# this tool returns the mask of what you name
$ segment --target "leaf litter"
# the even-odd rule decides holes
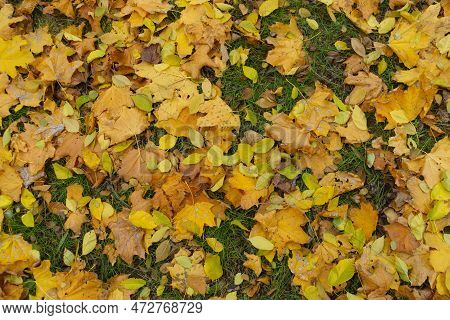
[[[2,120],[0,152],[0,299],[118,299],[167,297],[168,292],[176,291],[186,298],[268,298],[275,292],[277,270],[283,263],[289,273],[289,286],[305,299],[449,299],[450,286],[450,239],[449,232],[450,168],[448,126],[450,1],[416,7],[412,1],[362,1],[320,0],[311,2],[327,14],[319,19],[300,1],[269,0],[238,3],[225,0],[78,1],[76,7],[68,0],[45,2],[23,0],[16,6],[0,0],[0,116]],[[345,34],[345,25],[340,30],[342,37],[331,45],[340,59],[342,92],[334,92],[312,68],[313,38],[325,32],[324,23],[338,24],[342,16],[359,30],[359,38]],[[234,81],[246,84],[241,96],[257,100],[229,102],[224,75],[230,70],[239,73]],[[91,262],[100,256],[113,271],[116,265],[130,266],[106,276]],[[50,232],[60,238],[57,249],[38,241],[37,232]],[[67,20],[59,28],[38,23],[38,17],[56,15]],[[381,204],[371,192],[377,179],[388,176],[390,181],[378,181],[378,188],[390,188]],[[285,80],[283,86],[268,89],[267,74]],[[259,46],[267,48],[261,60],[253,61]],[[396,61],[396,70],[389,69],[388,61]],[[313,74],[313,81],[306,85],[306,74]],[[230,239],[223,235],[232,232],[236,236]],[[342,164],[356,162],[354,168]]]

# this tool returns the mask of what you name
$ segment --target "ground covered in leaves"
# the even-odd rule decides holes
[[[114,0],[0,1],[0,112],[1,122],[0,163],[0,299],[406,299],[448,299],[450,287],[450,238],[449,233],[450,157],[448,89],[450,85],[450,1],[386,0]]]

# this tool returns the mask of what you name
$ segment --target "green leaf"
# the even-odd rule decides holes
[[[244,75],[254,83],[256,83],[258,80],[258,74],[256,70],[254,68],[246,66],[243,66],[243,71]]]
[[[207,154],[207,158],[212,165],[215,166],[221,166],[223,162],[223,152],[221,148],[215,145],[214,145],[208,150]]]
[[[257,190],[261,190],[267,187],[268,187],[269,184],[274,175],[273,173],[265,173],[260,176],[257,178],[255,189]]]
[[[120,285],[122,287],[129,290],[136,290],[142,287],[146,284],[146,281],[142,279],[134,278],[130,278],[121,282]]]
[[[273,139],[269,138],[264,138],[260,140],[253,145],[253,149],[254,153],[262,154],[267,152],[271,150],[275,143],[275,142]]]
[[[354,260],[353,258],[351,259],[343,259],[338,262],[338,264],[331,269],[328,276],[328,284],[331,286],[337,286],[343,283],[344,283],[352,278],[355,272]]]
[[[291,180],[295,179],[301,172],[302,171],[293,165],[289,165],[278,171],[281,174],[287,178]]]
[[[9,128],[7,128],[4,132],[2,139],[3,147],[6,147],[9,143],[11,139],[11,132]]]
[[[400,258],[396,256],[395,257],[395,266],[400,278],[404,281],[406,282],[410,282],[410,280],[408,274],[408,267],[406,263]]]
[[[152,103],[146,94],[137,94],[132,96],[131,97],[136,107],[141,110],[147,112],[151,112],[153,108],[152,107]]]

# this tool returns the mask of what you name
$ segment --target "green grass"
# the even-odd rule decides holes
[[[84,19],[78,18],[72,19],[65,16],[61,14],[56,13],[52,15],[43,13],[43,8],[40,4],[32,11],[33,29],[35,30],[43,26],[48,26],[49,32],[53,35],[55,35],[65,28],[71,25],[78,25],[82,23]],[[85,27],[89,25],[86,22]]]
[[[362,173],[365,177],[365,182],[364,186],[369,191],[366,197],[373,202],[373,203],[380,211],[387,205],[390,200],[390,196],[393,191],[393,178],[388,172],[376,170],[373,168],[369,168],[366,163],[366,152],[367,146],[363,145],[359,147],[348,145],[343,148],[340,152],[343,160],[338,165],[338,170],[358,173]],[[352,194],[348,194],[345,196],[340,198],[341,201],[348,201],[349,204],[353,204],[351,198]]]

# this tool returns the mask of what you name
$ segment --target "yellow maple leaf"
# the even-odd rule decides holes
[[[80,260],[73,263],[70,270],[66,272],[60,272],[56,273],[57,293],[57,298],[61,300],[95,300],[100,298],[102,282],[98,278],[96,274],[92,272],[84,271],[85,263]]]
[[[350,218],[353,222],[355,229],[361,228],[363,230],[366,240],[369,240],[376,228],[378,220],[378,213],[369,202],[362,202],[359,208],[352,208],[349,213]]]
[[[274,243],[275,248],[280,255],[284,254],[284,249],[299,249],[301,245],[307,243],[311,237],[301,228],[308,220],[304,212],[296,208],[288,208],[280,210],[267,211],[263,206],[255,216],[257,222],[251,230],[250,237],[258,236],[262,236]]]
[[[187,205],[180,211],[175,215],[174,219],[174,223],[176,231],[174,235],[178,240],[185,239],[192,239],[193,234],[200,236],[203,234],[203,230],[205,225],[211,227],[216,225],[215,220],[215,216],[211,209],[213,206],[213,204],[208,202],[199,202],[192,205]]]
[[[57,288],[56,276],[55,278],[50,270],[50,260],[45,260],[41,262],[39,267],[32,268],[33,277],[34,277],[36,285],[36,294],[34,299],[40,300],[44,298],[47,299],[54,299],[54,293],[50,291]]]
[[[424,33],[420,32],[415,24],[411,24],[405,21],[401,21],[397,26],[392,32],[389,41],[389,45],[403,63],[409,68],[413,67],[418,63],[419,59],[418,51],[422,49],[427,48],[430,42],[430,37]]]
[[[274,45],[275,48],[269,51],[265,61],[278,69],[280,73],[284,75],[292,75],[296,73],[299,68],[307,65],[306,54],[303,48],[303,36],[297,25],[296,18],[291,18],[289,25],[281,23],[276,23],[270,27],[270,31],[276,34],[276,38],[268,38],[267,43]]]
[[[198,112],[207,114],[205,116],[201,117],[197,120],[197,125],[200,127],[240,127],[240,120],[238,115],[233,114],[232,110],[221,98],[217,97],[217,98],[210,100],[206,101],[201,105],[199,107]]]
[[[93,106],[93,115],[98,119],[99,133],[104,135],[111,140],[111,144],[116,144],[126,140],[131,137],[133,137],[146,129],[149,123],[145,113],[138,109],[133,107],[133,102],[131,98],[131,90],[127,87],[122,87],[120,88],[113,85],[107,90],[102,92],[96,101]]]
[[[31,51],[35,54],[41,53],[43,50],[44,46],[48,46],[53,44],[53,41],[51,36],[48,32],[48,26],[41,28],[32,33],[27,34],[25,37],[28,42]]]
[[[0,37],[0,72],[6,72],[10,77],[14,78],[17,74],[16,67],[25,67],[35,59],[29,49],[24,46],[28,43],[20,36],[16,36],[9,40],[4,40]]]
[[[11,197],[15,201],[19,201],[20,198],[23,181],[20,176],[14,168],[8,165],[4,165],[0,170],[0,192]]]
[[[390,92],[379,97],[373,102],[376,110],[376,115],[377,121],[381,121],[385,119],[389,122],[384,129],[392,129],[399,125],[407,123],[415,119],[420,114],[424,115],[430,108],[434,98],[435,90],[432,88],[426,91],[417,85],[414,85],[405,90],[398,88]]]
[[[53,47],[50,52],[47,58],[43,59],[36,67],[42,74],[41,79],[47,81],[57,81],[65,84],[70,83],[74,72],[84,63],[81,61],[68,62],[66,51],[64,47]]]
[[[0,234],[0,274],[7,272],[15,274],[22,272],[26,268],[30,267],[39,260],[37,252],[33,250],[31,245],[23,239],[21,235],[16,235]]]

